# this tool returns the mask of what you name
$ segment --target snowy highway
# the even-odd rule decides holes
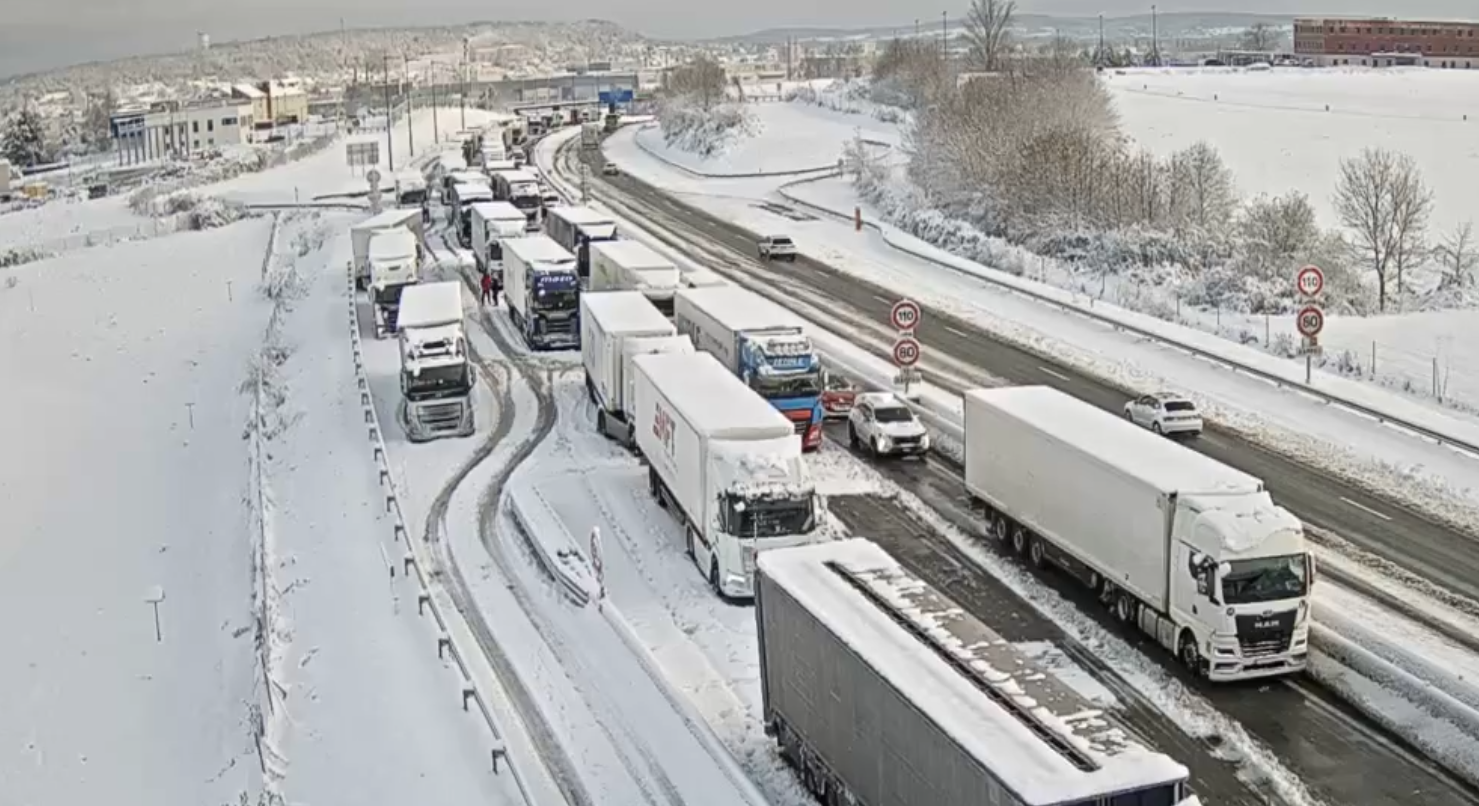
[[[1192,734],[1205,749],[1188,757],[1214,797],[1247,798],[1254,792],[1290,803],[1406,803],[1412,791],[1444,792],[1441,802],[1479,803],[1474,791],[1321,686],[1295,681],[1258,686],[1215,687],[1187,680],[1178,669],[1166,674],[1155,668],[1135,689],[1163,691],[1158,710],[1180,715],[1180,725],[1170,728],[1143,705],[1139,723],[1148,734]],[[629,177],[592,179],[600,171],[588,171],[588,192],[658,238],[677,237],[675,246],[706,266],[759,291],[785,289],[784,303],[840,332],[864,335],[884,321],[894,295],[806,258],[777,268],[752,260],[754,236]],[[1433,564],[1444,566],[1454,535],[1418,516],[1382,504],[1382,509],[1331,505],[1331,501],[1372,499],[1314,470],[1245,443],[1230,434],[1216,433],[1202,440],[1201,450],[1269,478],[1279,499],[1317,524],[1331,523],[1353,543],[1387,547],[1387,553],[1422,574]],[[1117,412],[1127,393],[1043,357],[997,342],[966,322],[930,310],[920,333],[927,348],[923,366],[927,380],[947,388],[1015,382],[1047,383]],[[981,534],[963,507],[959,476],[932,460],[933,472],[887,466],[888,479],[953,518],[957,536]],[[962,576],[961,547],[950,549],[956,559],[919,572],[958,584]],[[1074,591],[1057,611],[1067,616],[1087,603]],[[917,522],[897,539],[926,542]],[[1394,521],[1422,537],[1394,537]],[[1466,592],[1469,580],[1434,574]],[[1035,605],[1043,607],[1040,586],[1029,584]],[[855,520],[876,530],[880,515]],[[873,352],[880,353],[882,340],[869,333]],[[1126,675],[1126,663],[1114,663],[1111,674]],[[561,167],[574,148],[550,160]],[[852,504],[843,503],[837,514],[845,520]],[[1127,665],[1139,675],[1146,667],[1131,660]],[[982,558],[977,555],[964,569],[979,568]],[[958,540],[981,555],[973,539]],[[1227,761],[1241,772],[1229,777]],[[1144,646],[1137,636],[1131,636],[1130,646]],[[1022,577],[1008,565],[1008,577]]]

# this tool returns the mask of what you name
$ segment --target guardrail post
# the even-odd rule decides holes
[[[416,561],[413,555],[409,551],[403,556],[404,571],[407,576],[410,576],[412,569],[415,565]]]
[[[365,423],[368,424],[372,422],[374,415],[373,410],[366,408],[363,413]]]
[[[372,402],[370,396],[367,392],[361,392],[361,399],[362,405],[367,406],[372,406]]]
[[[372,425],[368,430],[368,439],[372,441],[376,440],[378,436],[378,429]]]
[[[462,707],[464,711],[469,711],[469,703],[476,695],[475,689],[469,684],[464,684],[461,689],[462,699]]]
[[[379,470],[379,484],[383,487],[388,486],[389,480],[388,468],[383,468]]]
[[[393,531],[394,539],[398,542],[404,542],[406,539],[406,530],[404,525],[398,523],[394,525]]]
[[[418,593],[418,615],[424,615],[425,609],[430,603],[430,593],[424,590]]]
[[[357,379],[358,388],[361,390],[365,390],[367,387],[367,379],[362,376]]]
[[[377,444],[373,449],[373,457],[376,462],[382,462],[384,458],[384,449]]]
[[[506,755],[506,748],[501,742],[497,742],[491,749],[490,753],[492,770],[495,775],[499,774],[499,763]]]
[[[385,510],[388,513],[392,511],[396,502],[396,497],[394,493],[392,493],[385,496],[386,503]]]
[[[449,635],[442,633],[437,637],[437,653],[439,659],[445,659],[451,650],[451,644]]]

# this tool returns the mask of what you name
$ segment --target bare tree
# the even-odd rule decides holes
[[[1342,224],[1351,230],[1354,247],[1377,277],[1379,310],[1386,310],[1389,273],[1397,266],[1398,270],[1419,253],[1433,197],[1426,187],[1414,162],[1410,157],[1381,149],[1367,148],[1356,158],[1341,160],[1333,204]]]
[[[1199,142],[1170,156],[1169,165],[1170,200],[1168,200],[1171,223],[1178,232],[1192,227],[1205,233],[1220,230],[1230,222],[1237,205],[1237,197],[1232,174],[1222,160],[1217,150],[1206,142]]]
[[[1003,68],[1010,45],[1011,35],[1010,27],[1013,21],[1017,7],[1015,0],[973,0],[966,14],[964,25],[968,48],[968,63],[971,70],[995,72]]]
[[[953,86],[948,82],[943,58],[939,48],[932,43],[916,39],[896,39],[887,45],[873,67],[871,93],[875,102],[918,109]]]
[[[1259,22],[1246,29],[1242,35],[1242,45],[1246,50],[1258,52],[1271,52],[1278,48],[1284,38],[1281,31],[1266,23]]]
[[[1476,270],[1479,270],[1479,245],[1475,239],[1472,222],[1465,222],[1457,227],[1434,250],[1434,256],[1444,268],[1440,283],[1440,288],[1458,288],[1474,286]]]
[[[700,56],[688,63],[671,69],[667,76],[667,90],[674,95],[692,98],[704,109],[708,109],[723,100],[726,80],[724,68],[711,58],[704,56]]]

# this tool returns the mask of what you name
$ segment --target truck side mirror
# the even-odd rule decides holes
[[[1222,603],[1220,598],[1217,594],[1216,585],[1216,575],[1217,571],[1215,567],[1211,567],[1206,570],[1205,574],[1199,584],[1199,589],[1208,599],[1211,604],[1220,606]]]

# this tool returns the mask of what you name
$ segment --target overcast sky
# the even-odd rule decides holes
[[[451,23],[479,19],[528,19],[537,11],[541,19],[606,18],[650,36],[682,38],[744,33],[770,27],[903,25],[920,15],[918,8],[893,0],[813,0],[799,5],[792,0],[749,0],[743,3],[683,0],[557,0],[537,3],[506,0],[215,0],[6,0],[0,13],[0,77],[75,63],[193,48],[196,30],[207,31],[215,42],[338,28],[342,16],[350,26]],[[1301,0],[1296,7],[1279,0],[1184,0],[1159,2],[1162,11],[1236,10],[1240,12],[1374,14],[1401,14],[1440,18],[1479,17],[1479,3],[1463,0]],[[1133,0],[1018,0],[1021,12],[1069,15],[1148,13],[1150,3]],[[966,0],[949,0],[938,7],[954,17],[965,9]]]

